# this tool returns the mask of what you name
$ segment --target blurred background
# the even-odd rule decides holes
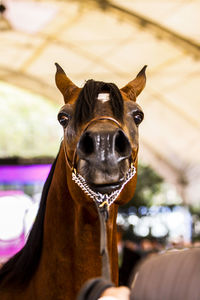
[[[57,113],[64,102],[54,83],[55,69],[55,61],[60,64],[74,83],[81,87],[87,79],[91,79],[113,82],[121,87],[134,78],[143,66],[147,64],[147,85],[138,100],[145,113],[145,118],[140,127],[140,162],[138,182],[135,196],[129,204],[120,208],[118,216],[119,238],[119,254],[121,283],[127,283],[123,271],[147,253],[177,247],[199,246],[200,236],[200,17],[200,0],[124,0],[90,0],[40,1],[2,0],[0,4],[0,264],[5,261],[23,246],[36,215],[43,185],[52,162],[58,151],[62,135],[57,119]]]

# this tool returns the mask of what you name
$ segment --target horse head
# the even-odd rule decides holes
[[[63,142],[66,159],[71,170],[74,176],[74,181],[84,190],[86,194],[93,198],[99,194],[102,200],[105,195],[112,195],[111,202],[116,199],[117,204],[125,203],[131,199],[134,193],[136,182],[137,158],[138,150],[138,126],[142,122],[144,115],[140,106],[136,103],[136,99],[145,86],[146,80],[145,72],[146,66],[139,72],[136,78],[119,90],[115,84],[91,80],[87,81],[82,89],[76,86],[66,75],[62,68],[56,63],[57,70],[56,75],[56,84],[64,98],[65,104],[59,112],[58,119],[64,130],[64,138]],[[123,195],[124,191],[123,188],[126,183],[126,194]]]

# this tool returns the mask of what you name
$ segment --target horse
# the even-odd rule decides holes
[[[62,68],[56,63],[56,73],[55,77],[56,85],[63,96],[65,104],[58,113],[58,120],[63,129],[63,137],[57,157],[53,163],[43,189],[39,210],[25,246],[3,266],[0,272],[0,300],[38,300],[62,300],[75,299],[81,287],[89,278],[101,276],[101,270],[102,264],[100,252],[100,224],[97,207],[105,204],[109,211],[109,215],[106,225],[108,254],[110,262],[111,280],[117,285],[118,278],[117,229],[116,221],[118,206],[127,203],[133,197],[136,186],[138,153],[138,126],[142,122],[144,115],[140,106],[136,103],[136,99],[146,85],[145,65],[133,80],[120,89],[113,83],[107,83],[102,81],[88,80],[82,88],[77,87],[67,76]]]

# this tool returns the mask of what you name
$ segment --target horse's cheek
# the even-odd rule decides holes
[[[123,205],[129,202],[133,197],[135,192],[137,180],[137,172],[136,174],[126,185],[119,196],[118,199],[116,199],[115,203],[119,205]]]

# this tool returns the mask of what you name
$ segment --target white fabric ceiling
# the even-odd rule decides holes
[[[200,44],[200,1],[172,0],[168,1],[148,0],[122,1],[116,0],[109,3],[107,9],[102,10],[96,2],[104,6],[107,1],[28,1],[8,0],[3,2],[7,5],[6,19],[13,28],[9,30],[0,30],[0,80],[10,83],[45,96],[61,105],[62,101],[59,92],[55,89],[54,79],[55,69],[54,62],[58,62],[65,70],[68,76],[78,85],[83,85],[85,80],[91,78],[105,81],[114,82],[120,87],[135,77],[142,67],[147,63],[147,87],[138,99],[145,113],[145,119],[140,128],[140,156],[142,160],[150,164],[170,182],[175,184],[183,196],[185,202],[200,205],[200,111],[200,94],[199,90],[200,68]]]

